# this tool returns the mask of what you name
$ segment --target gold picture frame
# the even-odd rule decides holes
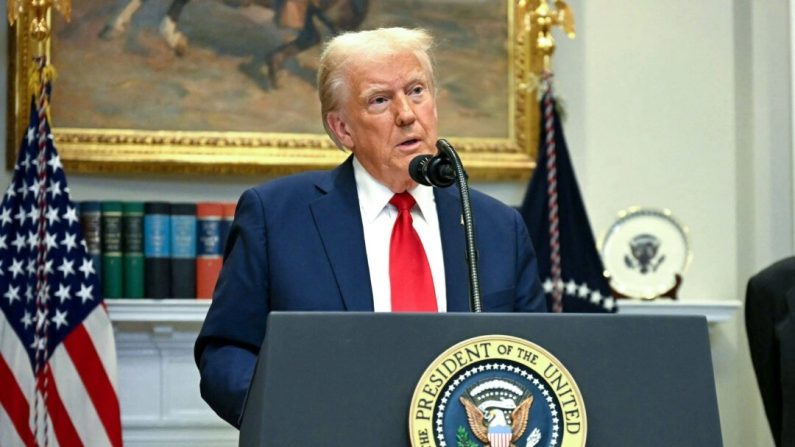
[[[88,125],[59,127],[59,114],[53,113],[53,135],[63,163],[70,172],[93,173],[140,173],[278,175],[306,170],[331,168],[345,158],[346,153],[337,149],[326,135],[321,133],[271,132],[212,130],[178,130],[111,127],[103,128]],[[507,132],[500,137],[456,136],[454,131],[447,137],[459,152],[470,176],[478,180],[527,179],[534,167],[537,148],[539,111],[533,73],[538,72],[541,62],[525,28],[525,18],[515,16],[516,0],[505,0],[507,40],[499,43],[504,50],[507,73]],[[20,142],[26,130],[30,98],[28,83],[35,43],[21,24],[29,23],[24,17],[9,29],[9,89],[8,102],[7,167],[12,169]],[[59,46],[57,22],[50,45]],[[53,103],[59,104],[59,84],[56,78]],[[472,5],[485,8],[494,3],[471,0]],[[73,24],[82,19],[78,13],[74,18]],[[447,112],[440,107],[440,116]],[[59,69],[57,56],[54,66]]]

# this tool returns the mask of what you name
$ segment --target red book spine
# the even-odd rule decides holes
[[[222,250],[223,242],[221,238],[221,227],[224,214],[224,206],[220,203],[201,202],[197,204],[197,233],[198,231],[196,266],[196,299],[211,299],[222,265]]]

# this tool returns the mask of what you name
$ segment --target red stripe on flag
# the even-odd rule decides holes
[[[70,335],[66,337],[63,343],[101,420],[112,446],[122,446],[119,404],[118,399],[104,366],[89,335],[84,326],[80,324],[74,328]]]
[[[52,422],[53,430],[60,446],[84,446],[68,414],[56,387],[51,368],[46,368],[47,393],[46,398],[46,405],[48,414]],[[38,391],[43,394],[43,390]]]
[[[0,392],[0,405],[4,408],[16,430],[19,436],[23,441],[26,446],[34,446],[35,442],[33,434],[28,423],[30,410],[28,402],[18,384],[15,377],[1,354],[0,356],[0,384],[2,384],[2,392]]]

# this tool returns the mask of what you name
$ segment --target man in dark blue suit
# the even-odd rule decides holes
[[[330,41],[321,58],[318,81],[324,127],[335,142],[354,154],[333,171],[305,173],[275,180],[246,191],[239,200],[213,301],[195,347],[195,357],[201,373],[201,393],[210,406],[230,424],[237,426],[270,311],[383,311],[404,310],[469,311],[465,245],[458,193],[454,188],[436,189],[417,185],[408,175],[409,161],[420,154],[435,154],[438,135],[433,72],[428,51],[432,43],[429,35],[421,30],[394,28],[343,34]],[[476,223],[483,308],[487,312],[543,312],[547,309],[537,275],[536,258],[524,223],[516,210],[473,190],[471,198]],[[419,239],[422,262],[408,262],[398,269],[403,251],[393,252],[398,223],[407,221],[403,212],[408,213],[409,231]],[[415,274],[405,272],[422,263],[428,300],[412,304],[396,301],[404,282],[413,283]],[[410,197],[409,211],[398,211],[393,202],[397,196]]]
[[[780,447],[795,446],[795,257],[788,257],[769,266],[749,279],[747,286],[745,309],[745,321],[751,358],[768,421],[776,446]]]

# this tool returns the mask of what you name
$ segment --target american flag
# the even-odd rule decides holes
[[[121,446],[122,442],[119,404],[117,396],[115,348],[111,324],[100,293],[99,280],[86,249],[75,205],[71,202],[62,165],[54,146],[46,113],[50,86],[43,84],[37,99],[31,106],[30,125],[22,142],[12,181],[5,194],[0,209],[0,362],[0,446]]]

